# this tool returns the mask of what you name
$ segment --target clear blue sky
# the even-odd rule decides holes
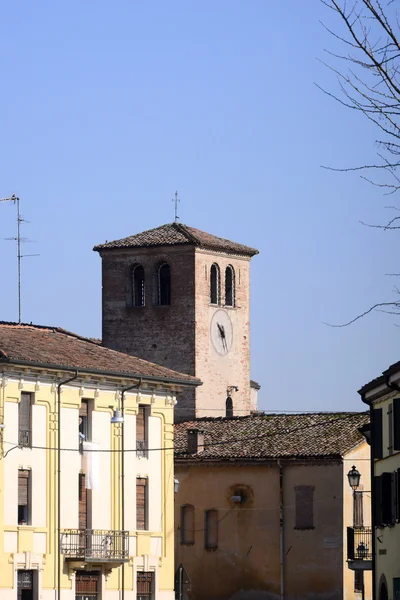
[[[387,272],[398,271],[398,234],[365,228],[357,221],[382,222],[386,217],[384,196],[355,175],[337,174],[321,169],[319,165],[348,166],[375,158],[375,131],[367,122],[323,95],[313,82],[336,89],[332,76],[317,60],[325,47],[336,48],[318,20],[334,28],[333,15],[318,2],[251,0],[110,1],[28,2],[2,2],[0,48],[0,197],[16,193],[21,196],[25,235],[39,243],[24,246],[27,253],[40,252],[39,257],[23,259],[23,321],[59,325],[88,336],[101,335],[101,297],[100,258],[91,249],[96,243],[126,236],[173,220],[172,196],[178,188],[181,198],[181,222],[260,249],[252,268],[252,376],[262,384],[260,408],[286,410],[362,410],[356,390],[400,357],[397,350],[400,333],[392,317],[377,313],[343,330],[326,327],[323,322],[344,322],[377,301],[394,298]],[[0,241],[0,319],[17,319],[15,247],[12,242]],[[15,234],[14,206],[0,204],[0,239]]]

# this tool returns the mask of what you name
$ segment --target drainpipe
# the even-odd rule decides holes
[[[57,400],[58,422],[58,433],[57,456],[57,490],[58,498],[57,521],[58,527],[57,529],[58,535],[57,552],[58,550],[57,569],[57,599],[60,600],[61,595],[61,387],[77,379],[78,377],[78,370],[76,370],[74,376],[59,383],[57,389]]]
[[[278,460],[279,474],[279,504],[280,526],[280,600],[284,600],[284,507],[283,468],[280,460]]]
[[[122,454],[121,459],[121,495],[122,493],[121,502],[121,527],[122,533],[125,529],[125,502],[124,493],[125,487],[124,483],[125,473],[125,452],[124,433],[124,429],[125,421],[123,420],[121,427],[121,438],[122,436],[121,445]],[[132,385],[127,387],[122,390],[121,399],[121,409],[122,415],[125,420],[124,413],[124,399],[125,393],[131,390],[138,389],[139,391],[142,381],[141,377],[138,384]],[[125,572],[124,568],[125,564],[123,561],[122,566],[121,580],[122,588],[122,593],[121,598],[124,600],[125,596]]]

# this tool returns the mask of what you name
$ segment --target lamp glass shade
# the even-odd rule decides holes
[[[359,487],[361,475],[354,465],[353,465],[351,469],[347,474],[350,487],[354,490],[355,490]]]
[[[124,418],[121,411],[119,410],[114,410],[113,415],[111,419],[111,423],[122,423],[124,422]]]
[[[177,493],[179,489],[180,483],[178,479],[174,478],[174,491],[175,495]]]

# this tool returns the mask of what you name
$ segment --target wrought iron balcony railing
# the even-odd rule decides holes
[[[20,448],[27,447],[31,447],[31,432],[30,430],[20,429],[18,433],[18,444]]]
[[[147,440],[137,440],[136,443],[136,454],[138,458],[147,458],[148,456],[148,445]]]
[[[347,527],[347,557],[349,561],[359,560],[364,561],[372,561],[372,527]]]
[[[67,560],[80,560],[90,562],[98,561],[113,562],[124,562],[129,560],[129,542],[128,531],[104,530],[82,529],[71,529],[64,530],[61,536],[61,552]]]

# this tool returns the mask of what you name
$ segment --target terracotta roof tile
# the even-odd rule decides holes
[[[177,460],[191,460],[196,461],[242,459],[242,460],[263,459],[272,459],[287,457],[305,458],[310,457],[336,457],[341,456],[364,440],[358,429],[369,422],[369,412],[363,413],[320,413],[298,414],[267,414],[228,418],[204,418],[177,424],[175,426],[175,451]],[[204,432],[204,451],[197,454],[187,454],[187,432],[191,429],[197,429]]]
[[[96,373],[104,373],[140,377],[165,381],[178,381],[190,384],[200,384],[199,380],[189,375],[180,373],[138,358],[109,349],[101,345],[98,340],[92,340],[67,331],[61,328],[3,322],[0,322],[0,363],[37,363],[58,368],[78,369]]]
[[[247,246],[218,237],[180,223],[174,222],[140,233],[118,240],[96,245],[94,251],[124,248],[137,248],[176,245],[192,245],[202,248],[215,250],[230,253],[251,256],[258,254],[258,250]]]

